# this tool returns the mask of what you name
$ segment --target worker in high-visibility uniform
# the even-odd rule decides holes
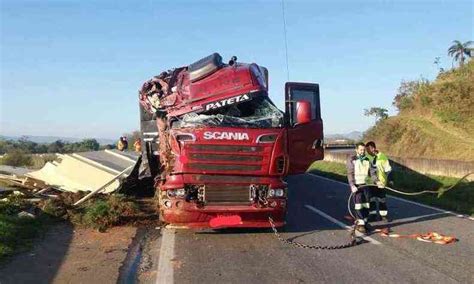
[[[350,188],[353,194],[355,206],[355,229],[364,234],[368,228],[368,216],[370,205],[370,191],[368,187],[361,187],[366,185],[368,180],[374,173],[371,171],[370,162],[365,153],[365,147],[364,143],[358,143],[356,146],[356,154],[347,160],[347,175]]]
[[[370,187],[370,202],[369,219],[374,220],[379,220],[378,214],[381,220],[385,221],[389,221],[388,216],[388,209],[386,199],[386,191],[385,187],[387,186],[388,180],[389,175],[392,170],[388,157],[376,148],[376,144],[372,141],[366,143],[366,150],[368,154],[367,157],[368,157],[372,168],[376,173],[374,179],[376,186]],[[376,207],[378,202],[378,208]]]

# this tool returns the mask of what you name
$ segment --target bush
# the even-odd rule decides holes
[[[435,111],[436,116],[440,119],[441,122],[446,123],[452,122],[454,123],[458,123],[463,121],[463,119],[459,113],[450,109],[443,109],[445,110],[441,110]]]
[[[93,203],[89,205],[85,208],[85,212],[82,218],[82,224],[88,227],[91,227],[99,230],[100,231],[104,231],[108,228],[119,224],[122,217],[130,216],[136,214],[137,210],[136,204],[128,200],[125,196],[121,195],[111,195],[105,200],[98,200]]]
[[[432,99],[430,97],[423,95],[420,97],[421,105],[424,107],[426,107],[430,105],[432,101]]]
[[[51,162],[55,160],[56,159],[56,155],[54,154],[35,154],[31,156],[31,168],[35,169],[39,169],[43,167],[47,162]]]
[[[104,231],[108,228],[120,224],[122,220],[128,217],[133,216],[138,212],[138,208],[136,204],[123,195],[118,194],[112,195],[99,195],[84,202],[79,208],[72,205],[85,195],[85,192],[79,192],[77,193],[63,193],[56,199],[49,199],[44,202],[41,207],[43,211],[49,215],[66,219],[74,224]]]
[[[22,210],[26,208],[28,204],[24,201],[22,197],[13,194],[9,196],[4,201],[0,201],[0,214],[11,215],[17,214],[18,213]]]
[[[25,152],[19,149],[12,149],[1,159],[1,163],[4,165],[15,166],[15,167],[26,166],[30,166],[32,162],[31,157]]]

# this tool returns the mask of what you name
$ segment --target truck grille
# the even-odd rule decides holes
[[[242,204],[250,204],[250,189],[248,185],[237,185],[215,184],[206,185],[205,190],[205,202],[208,204],[219,204],[223,203]]]
[[[259,152],[263,150],[263,146],[252,146],[230,145],[205,145],[193,144],[188,146],[190,150],[203,151],[235,152]]]
[[[265,155],[263,146],[239,145],[217,145],[195,144],[189,144],[186,146],[187,154],[190,159],[186,165],[187,169],[194,171],[203,171],[209,173],[249,173],[261,172]]]

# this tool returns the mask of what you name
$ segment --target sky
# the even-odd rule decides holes
[[[434,79],[438,70],[433,61],[440,56],[442,67],[451,68],[452,61],[446,53],[453,40],[468,41],[473,39],[473,1],[290,1],[284,0],[288,53],[288,74],[286,64],[282,1],[120,1],[35,1],[1,0],[0,49],[0,135],[44,135],[74,137],[114,138],[139,128],[137,91],[144,81],[170,68],[187,65],[214,52],[219,52],[226,63],[234,54],[241,62],[254,63],[268,67],[270,75],[270,96],[277,106],[283,108],[285,81],[315,82],[320,84],[322,114],[326,134],[363,131],[373,125],[375,119],[363,116],[364,109],[374,106],[388,108],[391,115],[397,114],[391,103],[401,81],[423,78]]]

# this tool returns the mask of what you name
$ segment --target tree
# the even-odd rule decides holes
[[[464,66],[465,56],[470,57],[471,57],[471,53],[474,49],[470,47],[473,43],[473,41],[468,41],[464,43],[464,44],[457,40],[455,40],[454,42],[453,40],[453,45],[449,47],[448,51],[448,55],[452,57],[454,61],[458,61],[460,66]]]
[[[48,153],[63,153],[64,151],[64,149],[65,143],[60,140],[58,140],[48,145]]]
[[[375,123],[379,123],[378,122],[387,118],[388,118],[388,110],[384,108],[378,107],[372,107],[369,109],[365,109],[364,111],[364,115],[367,116],[375,116]]]
[[[99,150],[100,145],[97,141],[96,139],[86,139],[78,143],[78,148],[82,151],[95,151]]]
[[[414,96],[424,90],[430,86],[430,82],[422,77],[421,79],[412,81],[402,81],[399,87],[395,96],[392,104],[399,110],[399,112],[408,110],[412,109],[414,105],[413,102]]]
[[[135,141],[141,137],[141,132],[136,130],[131,133],[128,133],[124,135],[127,137],[128,143],[128,147],[129,149],[133,149],[133,144],[134,146]]]

